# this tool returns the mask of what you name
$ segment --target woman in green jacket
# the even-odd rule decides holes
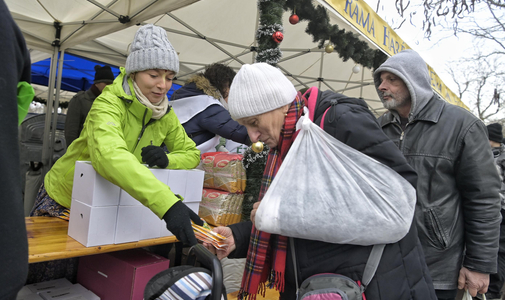
[[[67,219],[71,201],[75,161],[91,161],[95,170],[103,177],[121,188],[166,221],[168,229],[183,243],[193,245],[197,243],[191,225],[191,220],[203,225],[199,217],[184,204],[179,197],[172,192],[168,186],[156,179],[149,169],[142,165],[145,161],[150,166],[173,169],[191,169],[196,167],[200,160],[200,152],[196,149],[195,144],[188,136],[170,106],[166,94],[172,85],[172,81],[179,69],[179,61],[176,52],[168,40],[165,29],[149,24],[139,28],[131,45],[131,51],[127,59],[125,68],[121,68],[121,72],[112,85],[107,86],[93,104],[80,135],[70,146],[65,155],[60,158],[46,175],[31,214],[33,216],[53,216]],[[164,143],[168,150],[168,154],[159,146]]]

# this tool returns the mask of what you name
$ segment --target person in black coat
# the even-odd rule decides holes
[[[0,246],[0,299],[15,300],[18,292],[25,283],[28,270],[28,245],[24,216],[22,190],[21,186],[18,138],[18,95],[17,86],[20,81],[31,82],[31,74],[30,56],[21,32],[12,18],[4,1],[0,1],[0,64],[0,171]]]
[[[247,128],[252,142],[262,141],[270,147],[270,151],[262,185],[261,200],[295,138],[295,124],[300,117],[306,103],[302,95],[297,93],[291,82],[277,69],[267,64],[260,63],[251,65],[243,65],[232,83],[229,99],[230,115]],[[267,280],[276,288],[280,290],[281,299],[295,299],[296,287],[290,248],[285,245],[286,237],[257,231],[254,226],[255,214],[260,202],[256,202],[251,213],[251,222],[244,222],[224,227],[216,227],[215,231],[227,237],[228,248],[217,252],[218,257],[248,257],[239,298],[253,299],[265,286]],[[331,106],[324,119],[324,130],[340,141],[388,166],[397,172],[415,187],[417,176],[393,142],[383,133],[375,117],[367,107],[365,101],[328,91],[318,94],[315,110],[314,123],[320,126],[323,113]],[[386,245],[375,275],[365,291],[365,295],[368,300],[435,300],[436,296],[417,234],[416,224],[412,224],[408,233],[400,241]],[[372,246],[364,246],[329,243],[305,239],[294,238],[298,268],[297,273],[299,283],[311,276],[320,273],[334,273],[344,275],[356,281],[361,281]],[[215,251],[211,246],[203,243],[210,250]],[[334,205],[338,208],[338,198]]]
[[[397,146],[418,174],[417,197],[415,220],[426,261],[439,300],[455,300],[459,289],[467,289],[472,296],[486,292],[489,284],[489,274],[496,273],[500,231],[499,227],[501,219],[500,182],[487,137],[487,130],[483,122],[466,109],[446,102],[435,93],[426,63],[416,51],[406,49],[389,58],[374,71],[374,82],[379,96],[384,106],[389,110],[378,119],[383,131]]]
[[[216,146],[220,143],[219,138],[222,137],[241,144],[250,145],[250,141],[248,137],[246,128],[232,119],[227,109],[227,99],[231,83],[236,73],[229,67],[222,64],[213,64],[206,67],[204,73],[196,75],[189,79],[185,85],[173,93],[171,100],[172,107],[186,131],[188,135],[195,143],[198,149],[203,153],[216,151]]]

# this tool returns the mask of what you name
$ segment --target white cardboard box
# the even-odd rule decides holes
[[[22,296],[32,294],[36,294],[43,291],[53,290],[66,287],[72,286],[71,282],[65,278],[62,278],[53,280],[26,285],[18,292],[18,296]]]
[[[120,188],[107,180],[95,171],[90,162],[82,161],[76,161],[72,193],[72,198],[77,200],[90,206],[111,206],[118,205],[119,202]]]
[[[120,194],[119,206],[140,206],[143,204],[130,195],[125,191],[121,189]],[[149,169],[154,175],[158,180],[165,184],[167,184],[170,170],[169,169],[149,168]]]
[[[117,212],[117,217],[116,230],[114,242],[116,244],[124,243],[129,242],[135,242],[140,240],[141,226],[142,222],[143,210],[144,206],[119,206]]]
[[[166,226],[166,223],[162,218],[160,222],[160,228],[159,226],[160,232],[160,237],[167,237],[175,235],[169,231]]]
[[[93,207],[72,198],[68,231],[68,235],[87,247],[111,244],[114,244],[114,239],[118,206],[105,206]]]
[[[43,298],[37,294],[32,294],[20,295],[18,294],[16,298],[16,300],[43,300]]]
[[[68,287],[57,289],[51,291],[41,292],[39,295],[45,300],[56,300],[54,299],[63,300],[100,300],[100,297],[99,297],[89,290],[85,288],[79,284],[75,284]]]
[[[192,202],[201,202],[202,198],[202,194],[204,178],[205,172],[201,170],[195,169],[190,170],[186,170],[187,175],[186,186],[186,190],[184,200],[185,203]]]
[[[122,189],[120,191],[119,205],[122,206],[142,206],[142,203],[134,198],[132,196]]]
[[[186,195],[186,184],[187,180],[188,172],[187,170],[169,170],[168,183],[167,185],[169,186],[171,190],[174,194],[178,194],[185,199]]]
[[[156,214],[152,212],[149,208],[142,206],[142,220],[141,225],[140,240],[156,238],[159,238],[161,233],[160,230],[160,225],[162,221]]]

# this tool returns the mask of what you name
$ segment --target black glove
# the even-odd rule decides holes
[[[168,166],[169,162],[167,155],[163,149],[163,148],[157,146],[151,145],[150,145],[143,148],[142,149],[141,153],[142,161],[147,163],[149,167],[157,166],[161,168],[165,168]]]
[[[197,214],[190,209],[181,201],[177,201],[165,214],[162,218],[166,221],[167,229],[175,235],[178,240],[185,244],[192,246],[198,244],[192,228],[191,220],[198,225],[203,226],[203,222]]]

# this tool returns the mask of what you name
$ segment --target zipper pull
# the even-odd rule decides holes
[[[400,141],[402,141],[404,137],[404,131],[402,131],[402,133],[400,137]]]

